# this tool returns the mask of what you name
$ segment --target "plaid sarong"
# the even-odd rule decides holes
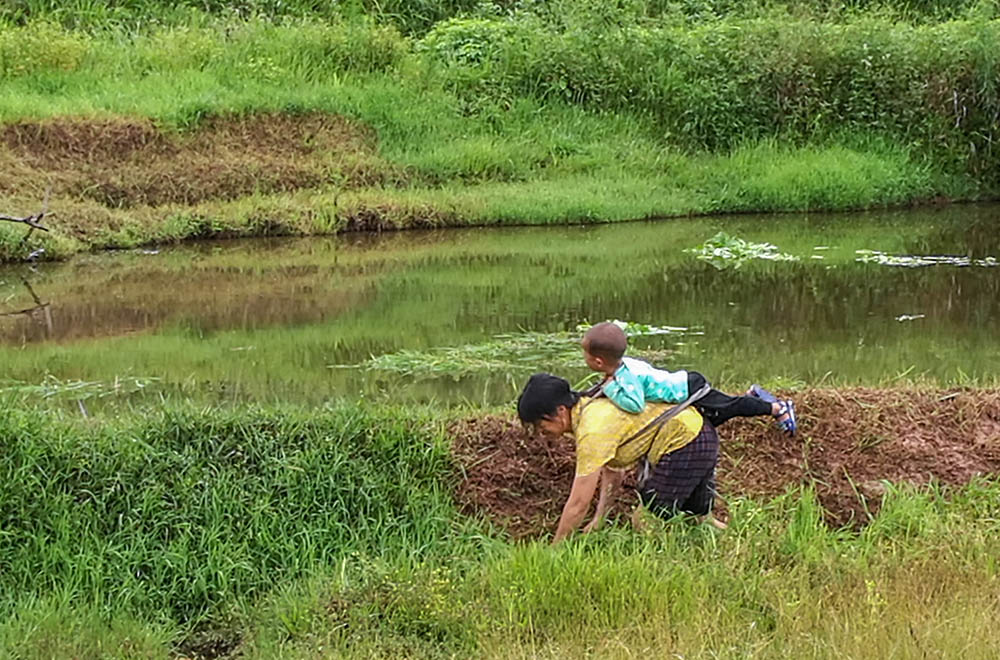
[[[668,518],[681,511],[704,516],[711,511],[715,492],[715,471],[719,455],[719,439],[715,428],[705,419],[701,432],[689,444],[662,456],[645,479],[638,486],[639,496],[645,506],[661,517]]]

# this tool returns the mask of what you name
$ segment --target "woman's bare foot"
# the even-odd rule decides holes
[[[724,530],[729,526],[725,523],[715,518],[711,513],[707,515],[698,517],[698,522],[700,523],[709,524],[717,529]]]

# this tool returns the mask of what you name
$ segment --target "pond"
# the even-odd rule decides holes
[[[225,241],[81,256],[65,263],[0,268],[0,389],[92,408],[165,396],[210,401],[284,401],[313,404],[341,397],[493,405],[511,401],[532,370],[552,370],[580,383],[588,374],[574,344],[579,324],[616,319],[672,329],[634,338],[634,348],[668,369],[695,368],[722,388],[739,389],[755,381],[789,387],[905,381],[945,385],[996,385],[1000,362],[996,329],[1000,318],[1000,205],[974,205],[860,214],[705,217],[607,225],[421,231],[322,238]],[[701,260],[696,250],[720,231],[788,257],[784,260],[759,258],[768,250],[749,251],[747,259]]]

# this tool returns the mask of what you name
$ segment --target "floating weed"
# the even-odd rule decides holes
[[[105,381],[61,380],[50,374],[45,377],[40,384],[31,384],[18,381],[0,380],[0,393],[12,393],[38,396],[45,399],[54,399],[63,398],[75,400],[134,394],[161,380],[157,377],[123,377],[117,376],[113,379]]]
[[[754,243],[737,237],[731,236],[725,232],[719,232],[702,244],[695,248],[686,249],[685,252],[693,254],[700,260],[704,261],[719,269],[728,267],[739,268],[744,263],[750,260],[759,259],[777,261],[798,261],[799,257],[785,253],[779,252],[777,247],[770,243]]]
[[[447,375],[456,378],[477,373],[504,371],[520,372],[547,368],[551,369],[579,367],[583,364],[579,342],[581,334],[589,328],[591,324],[579,324],[573,332],[565,331],[547,333],[526,332],[495,335],[489,342],[450,347],[436,347],[425,350],[406,349],[373,357],[363,363],[352,365],[344,364],[328,365],[332,368],[362,368],[368,370],[391,372],[407,376],[432,378]],[[630,337],[665,335],[695,335],[704,333],[683,327],[659,326],[628,321],[614,320]],[[675,351],[671,349],[646,348],[633,351],[636,356],[652,362],[661,361]]]
[[[974,259],[967,256],[929,255],[891,255],[875,250],[862,249],[854,251],[858,255],[854,261],[862,263],[874,263],[880,265],[898,267],[921,267],[939,265],[950,265],[960,267],[978,266],[983,267],[994,267],[1000,265],[1000,261],[991,256],[980,259]]]
[[[700,335],[704,334],[702,331],[692,330],[686,327],[674,326],[659,326],[631,321],[624,321],[616,319],[610,322],[621,328],[628,337],[651,336],[671,334],[691,334]],[[591,328],[594,324],[584,323],[576,326],[575,331],[581,335]]]

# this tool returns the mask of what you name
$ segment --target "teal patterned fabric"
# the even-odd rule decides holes
[[[654,402],[679,403],[688,398],[688,373],[684,370],[673,372],[657,369],[643,361],[624,357],[621,364],[612,378],[602,388],[603,393],[617,406],[626,412],[637,413],[642,411],[647,401]]]

